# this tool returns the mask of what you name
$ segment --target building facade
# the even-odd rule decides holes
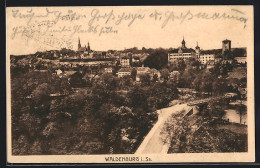
[[[240,63],[245,64],[247,61],[247,57],[235,57],[235,61],[236,59],[237,63]]]
[[[121,57],[120,62],[121,66],[124,67],[130,67],[130,58],[126,56],[122,56],[124,57]]]
[[[195,50],[191,48],[188,48],[187,49],[185,40],[183,38],[181,47],[174,49],[169,51],[168,56],[168,62],[169,64],[174,63],[180,59],[183,59],[184,61],[190,58],[194,58],[198,60],[202,64],[214,64],[218,61],[216,57],[216,55],[222,54],[222,55],[227,51],[232,51],[231,44],[231,40],[229,40],[227,39],[222,41],[222,49],[205,50],[205,51],[200,48],[197,41],[197,47],[196,45]],[[244,63],[245,61],[245,59],[237,59],[238,62]]]
[[[199,57],[199,61],[203,64],[207,64],[215,61],[215,55],[213,54],[206,54],[204,55],[200,55]]]
[[[177,48],[178,49],[174,49],[170,51],[169,50],[168,57],[168,63],[173,63],[179,60],[180,59],[186,60],[187,59],[192,57],[196,58],[197,53],[195,52],[199,52],[191,48],[187,48],[186,45],[186,41],[185,43],[184,37],[182,43],[181,47]],[[199,48],[198,45],[197,47]],[[199,53],[198,54],[199,56]]]
[[[132,68],[121,68],[118,72],[117,74],[119,78],[123,77],[124,76],[130,76],[131,74]]]
[[[132,66],[132,54],[130,53],[121,53],[120,58],[120,65],[123,67],[128,67]]]

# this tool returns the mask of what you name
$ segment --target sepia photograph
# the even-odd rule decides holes
[[[124,6],[38,7],[6,7],[6,25],[7,119],[7,144],[8,162],[13,163],[142,163],[185,162],[253,162],[255,158],[254,105],[254,27],[253,6],[225,6]]]

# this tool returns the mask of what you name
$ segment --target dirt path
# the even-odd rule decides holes
[[[188,110],[191,108],[186,105],[187,104],[183,104],[179,105],[176,105],[171,107],[158,110],[158,121],[144,139],[143,141],[139,147],[136,152],[136,154],[143,154],[162,153],[167,153],[168,149],[168,145],[163,143],[161,140],[161,135],[160,133],[163,128],[165,122],[171,115],[172,114],[180,112],[183,110],[187,111]]]

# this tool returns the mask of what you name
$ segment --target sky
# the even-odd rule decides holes
[[[77,50],[78,46],[78,40],[80,37],[81,45],[85,46],[89,41],[91,49],[99,51],[112,49],[117,50],[121,50],[127,48],[138,47],[140,50],[142,47],[149,48],[176,48],[180,46],[183,38],[185,39],[187,48],[195,48],[197,41],[201,49],[217,49],[222,47],[222,40],[228,39],[232,41],[232,47],[248,47],[253,39],[253,8],[250,6],[174,6],[137,6],[135,7],[47,7],[39,7],[7,8],[7,53],[18,55],[34,53],[38,51],[66,48]]]

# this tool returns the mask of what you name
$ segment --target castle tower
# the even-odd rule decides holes
[[[222,53],[223,55],[225,51],[230,51],[231,49],[231,41],[227,39],[225,40],[223,40],[222,43]]]
[[[182,47],[182,48],[186,48],[185,42],[186,43],[184,39],[184,38],[183,36]]]
[[[78,49],[80,49],[81,48],[80,39],[79,37],[78,39]]]

